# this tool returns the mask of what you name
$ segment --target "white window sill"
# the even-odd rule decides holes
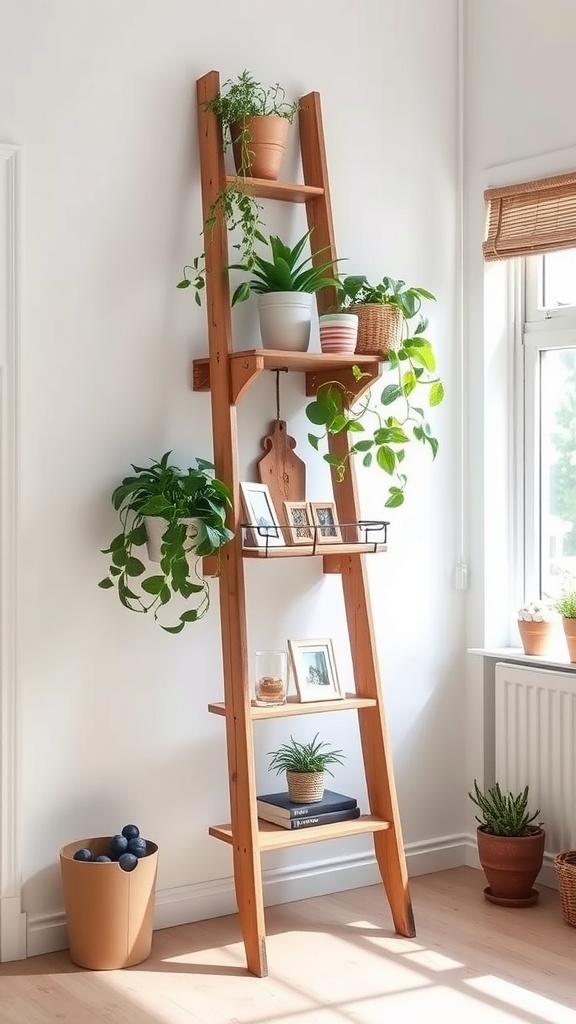
[[[537,656],[525,654],[522,648],[508,647],[500,648],[476,648],[468,649],[467,653],[503,661],[518,662],[535,666],[537,665],[562,670],[568,672],[576,673],[576,663],[571,663],[568,659],[567,654],[565,657],[559,656],[557,660],[547,656]]]

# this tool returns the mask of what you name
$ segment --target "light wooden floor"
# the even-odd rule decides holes
[[[117,972],[88,972],[72,967],[65,952],[0,966],[0,1023],[5,1024],[193,1024],[277,1024],[350,1024],[432,1024],[435,1020],[447,1024],[576,1024],[576,930],[563,923],[557,892],[542,887],[539,905],[525,910],[506,910],[489,905],[483,898],[483,874],[465,867],[411,880],[418,935],[415,941],[394,937],[382,890],[376,886],[267,909],[269,978],[259,980],[247,974],[235,916],[155,932],[152,957],[139,967]]]

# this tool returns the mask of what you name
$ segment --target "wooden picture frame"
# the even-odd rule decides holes
[[[335,502],[325,501],[323,502],[310,502],[311,515],[312,521],[315,527],[315,539],[318,544],[342,543],[342,536],[337,517]]]
[[[269,489],[267,484],[248,482],[240,482],[242,501],[247,519],[246,525],[250,527],[248,535],[252,546],[263,547],[274,547],[285,546],[283,534],[272,500]]]
[[[339,682],[332,642],[328,637],[319,639],[287,640],[291,666],[294,677],[299,703],[345,699]]]
[[[309,505],[306,501],[283,501],[287,533],[291,544],[312,544],[314,540],[314,528],[311,516],[311,511]]]

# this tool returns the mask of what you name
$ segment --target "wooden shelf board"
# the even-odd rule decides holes
[[[269,547],[268,549],[255,547],[242,547],[243,558],[256,558],[262,559],[296,557],[308,557],[332,555],[379,553],[387,552],[387,545],[378,543],[358,543],[350,544],[342,543],[330,544],[323,543],[315,545],[297,545],[281,547]]]
[[[374,698],[359,697],[352,693],[347,693],[344,699],[340,700],[322,701],[300,703],[295,696],[288,697],[288,702],[284,705],[266,707],[251,705],[250,715],[253,720],[260,720],[274,718],[348,710],[376,706],[377,702]],[[226,707],[224,702],[215,702],[208,705],[209,712],[222,716],[226,716]]]
[[[258,198],[271,199],[296,203],[303,203],[323,195],[325,190],[321,187],[306,185],[302,183],[292,183],[247,177],[239,178],[234,175],[226,175],[226,183],[236,185],[241,192],[245,192]]]
[[[362,815],[357,819],[295,830],[288,830],[258,818],[258,843],[260,851],[264,852],[278,849],[362,834],[373,833],[391,828],[391,822],[369,815]],[[230,823],[216,826],[210,826],[208,834],[229,844],[233,844],[233,837]]]
[[[307,375],[306,384],[306,393],[311,396],[317,387],[337,374],[345,374],[343,380],[346,387],[352,388],[354,379],[350,369],[356,365],[370,376],[361,381],[362,390],[381,373],[383,361],[372,355],[346,354],[342,355],[313,352],[290,352],[279,350],[260,348],[235,352],[230,355],[231,399],[232,404],[236,404],[254,379],[265,370],[285,370],[303,372]],[[193,360],[192,369],[192,387],[195,392],[210,392],[210,369],[208,356]]]

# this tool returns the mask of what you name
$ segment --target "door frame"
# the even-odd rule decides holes
[[[22,152],[19,146],[0,144],[0,234],[4,236],[0,243],[0,309],[5,309],[0,321],[0,962],[26,957],[26,918],[21,909],[22,874],[21,841],[22,818],[20,804],[21,746],[17,661],[18,453],[18,375],[21,331],[21,269],[22,247],[21,186]]]

